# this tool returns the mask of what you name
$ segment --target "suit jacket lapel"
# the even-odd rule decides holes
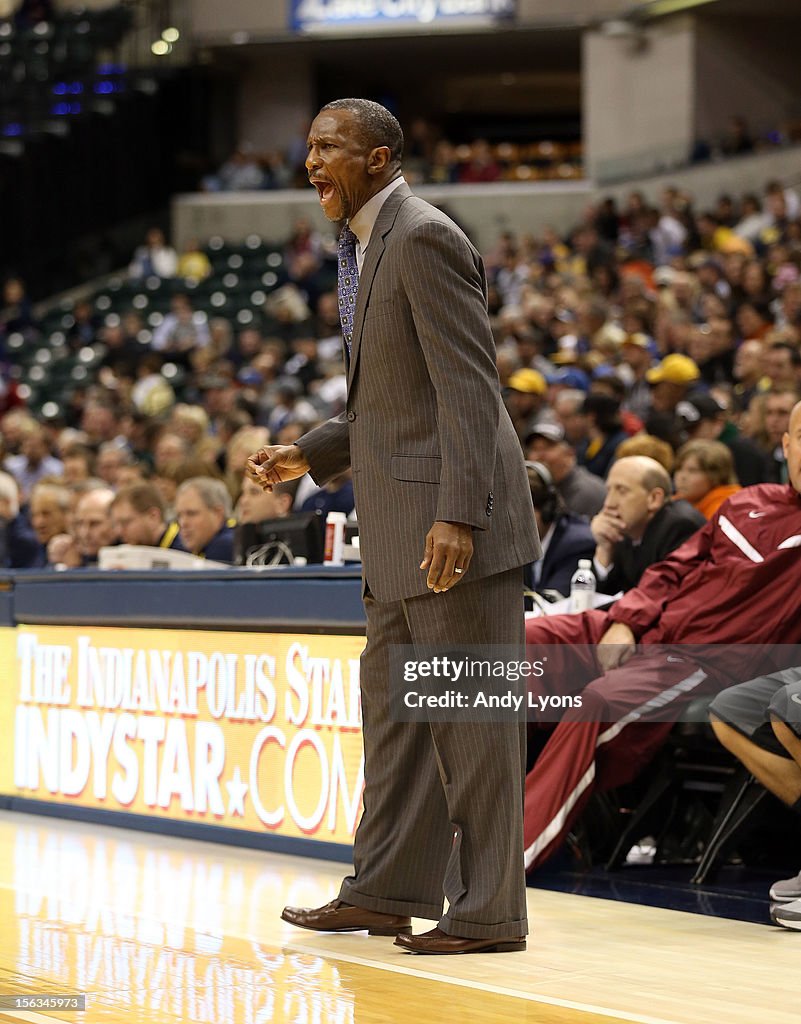
[[[354,377],[359,354],[365,312],[367,308],[371,288],[379,264],[385,249],[385,237],[391,231],[401,205],[404,200],[413,194],[408,185],[404,184],[397,187],[390,195],[381,208],[372,231],[360,277],[356,306],[354,313],[353,333],[347,380],[349,389]]]

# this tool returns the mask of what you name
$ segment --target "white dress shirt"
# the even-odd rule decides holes
[[[544,535],[540,538],[540,542],[542,551],[541,557],[533,565],[533,582],[535,590],[539,586],[542,575],[542,568],[543,562],[554,533],[555,527],[555,523],[551,523]]]
[[[396,188],[405,183],[403,176],[399,176],[368,200],[349,221],[349,226],[357,237],[356,252],[356,257],[359,274],[361,274],[366,252],[374,226],[381,208],[386,200]]]

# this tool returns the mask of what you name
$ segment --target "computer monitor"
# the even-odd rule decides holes
[[[321,512],[315,511],[266,520],[256,523],[238,524],[235,535],[236,564],[262,566],[295,564],[297,559],[304,559],[307,564],[318,564],[323,562],[324,542],[324,527]]]

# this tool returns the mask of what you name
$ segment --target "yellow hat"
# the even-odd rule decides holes
[[[700,370],[694,361],[685,355],[673,353],[667,356],[660,362],[658,366],[648,371],[646,375],[647,382],[654,384],[665,381],[670,383],[684,385],[692,383],[700,378]]]
[[[552,354],[549,358],[551,363],[558,366],[576,364],[578,361],[578,354],[574,348],[563,348]]]
[[[753,245],[746,239],[739,236],[729,228],[720,227],[714,232],[713,239],[713,244],[715,249],[723,254],[740,253],[747,255],[752,255],[754,251]]]
[[[547,391],[547,383],[544,377],[539,371],[529,368],[521,368],[511,375],[508,381],[508,388],[522,393],[544,395]]]

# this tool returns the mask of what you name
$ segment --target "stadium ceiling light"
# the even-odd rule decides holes
[[[162,33],[162,39],[169,44],[174,44],[180,39],[180,33],[178,29],[174,27],[167,27]]]

